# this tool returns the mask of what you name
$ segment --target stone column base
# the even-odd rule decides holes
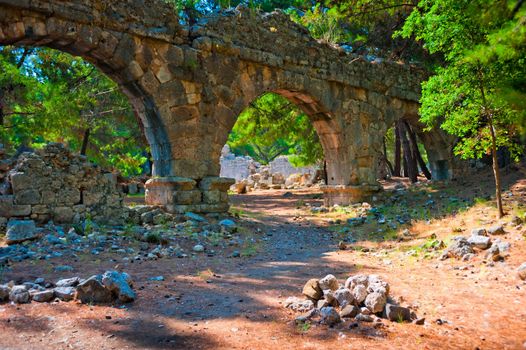
[[[337,185],[333,186],[330,185],[326,186],[322,186],[321,188],[324,194],[324,206],[343,205],[349,205],[354,203],[358,203],[366,201],[369,201],[374,193],[378,192],[382,188],[378,185],[363,185],[353,186]]]
[[[183,213],[187,212],[206,213],[211,213],[226,212],[229,208],[227,191],[235,181],[234,179],[215,177],[207,177],[200,180],[178,177],[161,177],[148,180],[145,185],[145,198],[146,204],[160,206],[164,207],[167,212],[174,213]]]

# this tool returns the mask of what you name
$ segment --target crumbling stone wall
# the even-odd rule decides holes
[[[99,166],[89,162],[86,157],[73,154],[61,144],[52,143],[42,149],[32,152],[24,152],[13,162],[14,166],[3,174],[4,181],[0,198],[0,216],[5,220],[11,218],[28,218],[41,222],[52,220],[59,223],[70,223],[79,222],[88,217],[95,221],[110,223],[117,223],[125,218],[127,211],[123,205],[124,194],[117,190],[116,181],[114,174],[104,172]]]

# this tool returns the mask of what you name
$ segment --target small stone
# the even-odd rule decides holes
[[[357,314],[355,318],[356,321],[367,322],[373,322],[374,320],[372,316],[363,314]]]
[[[340,312],[340,317],[343,318],[350,318],[354,317],[359,313],[359,309],[357,306],[353,305],[346,305]]]
[[[41,278],[36,278],[34,282],[36,284],[40,285],[44,285],[45,281],[45,279],[40,277]]]
[[[366,307],[361,307],[359,313],[366,315],[370,315],[372,312]]]
[[[69,301],[74,299],[76,290],[72,287],[57,287],[53,289],[53,290],[56,297],[63,301]]]
[[[78,277],[71,277],[73,278],[63,279],[62,279],[56,282],[56,287],[73,287],[77,286],[80,282],[80,278]]]
[[[239,257],[240,257],[240,252],[236,250],[232,252],[232,257],[236,258]]]
[[[208,221],[204,218],[204,217],[194,213],[190,212],[186,212],[184,215],[184,217],[188,220],[190,220],[198,222],[202,222],[203,223]]]
[[[149,280],[152,281],[163,281],[165,280],[164,276],[156,276],[154,277],[150,277]]]
[[[316,302],[320,299],[321,299],[323,295],[323,291],[320,287],[319,281],[316,279],[311,279],[304,285],[303,289],[302,294],[306,296]]]
[[[382,293],[374,292],[370,294],[369,294],[366,299],[364,303],[367,308],[373,313],[377,313],[382,311],[386,303],[386,295]]]
[[[351,276],[346,280],[345,284],[345,288],[352,290],[358,285],[363,285],[366,289],[368,286],[369,280],[369,276],[365,275],[354,275],[356,276]]]
[[[425,321],[425,319],[426,318],[423,317],[415,319],[414,323],[417,325],[424,325]]]
[[[333,326],[341,321],[340,315],[338,313],[333,307],[325,307],[320,310],[321,320],[321,322],[329,326]]]
[[[486,229],[482,228],[474,228],[476,229],[472,229],[471,234],[473,236],[487,236],[487,232]]]
[[[195,252],[204,252],[205,248],[203,245],[199,244],[196,245],[191,249]]]
[[[9,300],[15,303],[21,304],[22,303],[29,303],[30,301],[30,295],[28,291],[27,290],[26,286],[22,285],[16,285],[11,288],[9,295]]]
[[[286,308],[289,308],[295,311],[304,312],[308,311],[314,308],[314,303],[310,300],[302,300],[296,297],[288,297],[284,304]]]
[[[319,286],[322,290],[326,290],[329,289],[333,291],[335,291],[339,288],[339,284],[338,281],[334,275],[330,274],[326,276],[319,280]]]
[[[487,229],[488,234],[493,235],[498,235],[505,234],[504,227],[503,229],[503,225],[496,225]]]
[[[303,323],[311,319],[317,315],[318,314],[318,310],[314,308],[303,314],[301,315],[296,317],[295,320],[296,323]]]
[[[318,309],[320,309],[327,306],[330,306],[330,303],[325,299],[320,299],[319,301],[318,299],[317,305],[316,305]]]
[[[411,319],[411,311],[407,308],[392,304],[388,303],[385,305],[386,317],[391,321],[410,321]]]
[[[37,292],[31,294],[32,298],[33,301],[38,302],[47,302],[51,301],[54,297],[55,295],[53,290],[49,289],[50,290],[46,290]]]
[[[518,269],[518,275],[521,280],[526,280],[526,262],[525,262],[521,264]]]

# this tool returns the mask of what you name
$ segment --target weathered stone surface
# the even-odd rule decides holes
[[[321,320],[323,323],[329,326],[333,326],[341,322],[341,320],[340,316],[336,310],[332,307],[328,306],[330,307],[325,307],[320,310]]]
[[[58,287],[73,287],[77,286],[80,282],[80,278],[78,277],[71,277],[73,278],[62,279],[56,282],[55,286]]]
[[[498,225],[493,226],[487,229],[487,233],[491,235],[498,235],[505,234],[505,231],[503,225],[498,224]]]
[[[6,242],[8,244],[15,244],[34,239],[38,237],[39,233],[37,229],[33,220],[10,220],[7,225]]]
[[[411,313],[410,309],[396,305],[388,303],[387,303],[385,307],[386,317],[391,321],[410,321],[411,319]]]
[[[340,308],[344,308],[344,307],[353,303],[354,299],[351,293],[348,289],[344,288],[340,288],[342,289],[339,289],[334,292],[334,296],[337,301]]]
[[[323,292],[321,288],[320,289],[319,281],[316,279],[311,279],[304,285],[302,293],[306,296],[314,301],[317,301],[323,297]]]
[[[0,285],[0,301],[4,301],[8,299],[9,298],[10,290],[11,290],[9,286],[7,285]]]
[[[102,282],[105,287],[111,291],[113,295],[116,295],[120,302],[126,303],[134,301],[136,298],[136,293],[132,289],[130,285],[131,280],[128,274],[124,273],[120,273],[116,271],[106,271],[102,277]]]
[[[99,167],[88,162],[85,157],[74,154],[60,144],[50,143],[43,148],[32,152],[26,152],[13,159],[14,167],[8,171],[9,184],[13,191],[13,195],[0,195],[0,216],[11,218],[20,218],[29,216],[39,222],[45,222],[51,220],[60,223],[69,223],[78,222],[86,218],[88,212],[94,221],[105,221],[109,223],[122,223],[128,210],[123,207],[123,194],[117,190],[116,186]]]
[[[352,318],[356,316],[359,312],[359,308],[357,306],[353,305],[346,305],[340,312],[340,317],[343,318]]]
[[[21,304],[22,303],[29,303],[30,301],[30,295],[25,285],[16,285],[11,288],[9,295],[9,300],[15,303]]]
[[[39,291],[31,294],[31,297],[33,301],[38,302],[48,302],[52,300],[55,296],[54,291],[50,289],[49,290]]]
[[[95,275],[81,282],[77,287],[77,291],[76,298],[85,303],[110,303],[113,299],[112,292],[107,288],[106,288],[102,282],[102,275]]]
[[[326,276],[319,280],[319,285],[322,290],[330,289],[331,290],[335,291],[339,288],[339,284],[338,281],[334,275],[330,274]]]
[[[61,300],[64,301],[70,301],[74,299],[76,291],[74,287],[55,287],[53,290],[55,296]]]
[[[364,303],[367,308],[373,313],[376,313],[381,312],[386,304],[387,298],[386,300],[386,295],[381,293],[375,292],[373,292],[367,296]]]
[[[489,237],[477,235],[473,235],[468,238],[468,242],[474,247],[480,249],[487,249],[491,246],[491,241]]]

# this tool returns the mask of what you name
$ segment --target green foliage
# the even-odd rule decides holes
[[[422,0],[409,17],[402,30],[397,34],[407,37],[413,36],[425,43],[425,47],[432,53],[443,53],[447,64],[436,68],[435,75],[423,84],[421,115],[421,120],[430,127],[439,124],[446,132],[459,137],[454,152],[464,158],[478,158],[490,153],[492,144],[491,129],[495,130],[497,147],[506,146],[516,158],[522,152],[516,141],[525,117],[524,102],[526,95],[526,31],[524,27],[526,12],[524,8],[512,14],[514,2],[481,0],[474,1],[462,0]]]
[[[269,93],[260,97],[241,113],[229,137],[228,144],[235,154],[249,155],[259,162],[267,164],[280,155],[293,155],[290,160],[294,165],[299,166],[315,163],[323,159],[323,152],[316,132],[309,120],[308,116],[303,113],[292,103],[278,94]]]
[[[125,176],[139,174],[146,159],[143,154],[146,147],[136,119],[127,99],[118,89],[117,85],[90,64],[77,57],[54,50],[41,48],[25,49],[6,46],[0,49],[0,99],[0,106],[3,112],[3,117],[0,121],[0,141],[9,149],[14,150],[21,146],[40,147],[51,141],[66,143],[72,150],[80,151],[86,130],[89,130],[87,157],[103,166],[118,168]]]

